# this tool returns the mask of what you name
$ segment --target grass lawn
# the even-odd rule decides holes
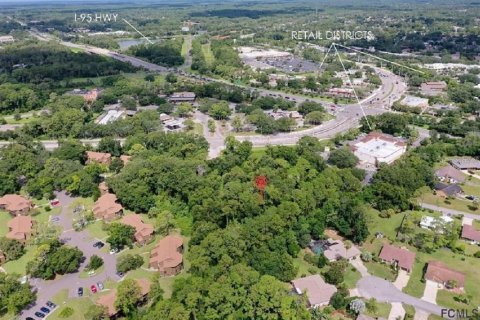
[[[69,319],[70,320],[85,320],[85,314],[90,306],[94,304],[90,296],[87,295],[87,289],[85,292],[86,296],[79,298],[69,298],[67,288],[53,297],[52,301],[59,306],[49,315],[48,319],[51,320]],[[72,316],[67,318],[62,318],[59,316],[62,310],[67,307],[71,307],[74,311]]]
[[[421,199],[425,203],[450,209],[462,211],[475,214],[480,214],[480,210],[472,210],[469,206],[473,203],[470,201],[456,198],[452,200],[448,200],[451,204],[445,203],[445,199],[441,198],[437,196],[432,193],[429,193],[422,196]],[[475,188],[479,187],[465,186],[467,185],[461,187],[465,190],[466,195],[468,191],[464,189]]]
[[[379,212],[374,209],[368,209],[366,215],[367,223],[371,233],[365,242],[363,246],[364,249],[374,254],[378,254],[380,250],[384,243],[390,241],[394,242],[396,238],[397,228],[401,225],[402,221],[406,214],[406,212],[400,213],[393,216],[389,218],[383,218],[379,217]],[[384,238],[377,239],[375,235],[378,231],[384,234]]]
[[[369,273],[375,276],[391,281],[395,281],[397,275],[396,274],[388,265],[380,263],[374,262],[368,262],[364,263],[367,268]]]
[[[419,260],[417,255],[412,272],[411,272],[409,281],[407,285],[402,291],[417,298],[422,298],[425,287],[425,283],[423,280],[424,268],[426,263],[423,259]]]
[[[102,229],[103,223],[102,221],[95,221],[95,222],[88,225],[86,229],[89,233],[90,237],[93,238],[97,239],[104,240],[108,237],[108,233],[104,230]]]
[[[212,51],[211,50],[210,43],[208,43],[202,45],[202,52],[205,58],[206,63],[209,65],[211,65],[214,61],[215,59]]]
[[[445,319],[437,315],[431,314],[430,314],[428,318],[428,320],[442,320]]]
[[[455,300],[455,297],[459,296],[459,295],[450,291],[444,290],[439,290],[437,294],[437,304],[442,306],[445,307],[460,310],[458,309],[462,309],[469,308],[477,306],[470,303],[470,305]]]
[[[104,272],[105,268],[105,267],[103,264],[101,267],[96,270],[95,269],[95,273],[91,275],[89,275],[87,271],[83,270],[80,272],[79,277],[82,278],[88,278]]]
[[[413,317],[415,314],[415,308],[413,306],[409,305],[403,304],[403,307],[406,313],[406,315],[411,315]]]
[[[9,230],[8,229],[7,223],[12,219],[12,217],[8,212],[4,211],[0,211],[0,236],[3,237],[6,235]]]
[[[390,313],[391,308],[391,304],[387,303],[379,302],[377,302],[377,311],[374,313],[372,313],[367,310],[366,309],[365,314],[375,318],[380,317],[387,319]]]
[[[357,282],[360,280],[361,276],[361,275],[353,266],[349,265],[347,268],[347,269],[344,276],[344,282],[345,286],[349,289],[351,289],[355,288]]]
[[[8,274],[13,273],[14,273],[22,275],[22,276],[26,274],[26,266],[28,262],[34,259],[34,255],[37,247],[35,246],[27,246],[26,248],[26,252],[20,259],[12,261],[10,261],[6,263],[2,266]]]

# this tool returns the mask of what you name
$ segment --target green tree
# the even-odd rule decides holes
[[[96,255],[92,255],[89,262],[86,266],[85,268],[88,270],[96,270],[98,269],[104,264],[103,259]]]
[[[231,111],[226,101],[222,101],[218,103],[214,103],[210,108],[208,112],[210,116],[217,120],[225,119],[229,117],[231,115]]]
[[[106,241],[110,244],[112,248],[121,250],[126,246],[131,246],[134,240],[135,228],[131,226],[120,223],[114,222],[109,226],[108,230],[109,236]]]
[[[18,259],[25,253],[24,246],[22,243],[18,241],[13,239],[9,239],[5,237],[1,237],[3,238],[0,238],[0,250],[4,255],[7,261],[16,260]]]
[[[36,294],[28,283],[21,284],[19,280],[17,275],[13,274],[0,273],[0,310],[5,311],[11,314],[17,314],[28,305],[32,303],[36,300]]]
[[[92,304],[87,310],[84,316],[88,320],[103,320],[108,318],[108,312],[107,307],[94,304]]]
[[[214,133],[216,130],[216,128],[215,121],[211,119],[209,119],[207,125],[210,133]]]
[[[178,105],[176,109],[176,114],[179,116],[184,117],[188,117],[193,111],[193,107],[191,103],[183,102]]]
[[[132,279],[126,279],[120,283],[117,289],[117,294],[115,304],[115,306],[117,309],[122,311],[122,313],[128,316],[133,314],[137,311],[137,306],[141,298],[141,289],[136,280]]]
[[[112,172],[117,173],[119,173],[122,168],[124,167],[124,162],[118,157],[114,157],[116,158],[113,158],[109,166],[109,170]]]
[[[122,148],[120,142],[111,137],[105,137],[100,140],[96,151],[108,153],[115,157],[119,157],[122,153]]]
[[[231,124],[235,132],[239,132],[243,126],[243,124],[241,118],[237,115],[233,117]]]
[[[135,255],[131,254],[127,254],[121,256],[117,259],[116,268],[118,272],[120,272],[125,273],[131,270],[134,270],[141,267],[143,265],[144,261],[144,260],[140,255],[136,254]]]
[[[358,158],[346,147],[342,147],[344,148],[339,148],[332,151],[329,156],[328,161],[328,163],[336,166],[339,168],[351,168],[355,166],[358,162]]]

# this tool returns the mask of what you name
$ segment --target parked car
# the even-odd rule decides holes
[[[99,290],[103,290],[104,288],[104,286],[102,282],[97,282],[97,286]]]
[[[54,309],[56,306],[57,305],[50,301],[47,301],[46,304],[49,308]]]
[[[40,311],[46,314],[48,314],[50,311],[51,310],[45,307],[42,307],[41,306]]]
[[[31,317],[28,317],[24,320],[35,320],[35,319]]]
[[[44,318],[45,316],[46,315],[40,312],[35,312],[35,316],[39,317],[40,318]]]
[[[97,294],[97,290],[98,291],[96,286],[94,284],[90,286],[90,288],[91,292],[95,294],[96,292]]]
[[[116,248],[112,248],[109,253],[112,254],[118,253],[120,251]]]
[[[95,242],[93,245],[93,247],[96,247],[100,249],[104,247],[105,245],[103,242],[99,241]]]
[[[83,288],[81,287],[80,286],[77,290],[77,291],[79,297],[83,296]]]
[[[123,272],[118,272],[116,273],[118,277],[122,278],[124,276]]]

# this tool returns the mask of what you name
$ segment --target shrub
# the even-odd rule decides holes
[[[86,267],[87,270],[96,270],[102,266],[104,262],[103,263],[103,259],[96,255],[92,255],[88,264]]]
[[[479,258],[480,258],[480,251],[478,251],[474,253],[474,257]]]

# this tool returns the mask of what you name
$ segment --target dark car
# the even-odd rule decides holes
[[[122,278],[124,276],[123,272],[118,272],[116,273],[118,277]]]
[[[52,309],[56,307],[56,304],[50,301],[47,301],[46,304],[48,307]]]
[[[28,317],[24,320],[35,320],[35,319],[31,317]]]
[[[94,243],[93,246],[94,247],[96,247],[100,249],[106,245],[102,242],[100,241],[98,241]]]
[[[80,297],[83,296],[83,288],[81,287],[79,287],[77,291],[79,297],[80,295]]]
[[[50,311],[51,310],[45,307],[42,307],[41,306],[40,311],[46,314],[48,314]]]
[[[35,312],[35,316],[39,317],[40,318],[44,318],[45,316],[45,314],[40,312]]]

